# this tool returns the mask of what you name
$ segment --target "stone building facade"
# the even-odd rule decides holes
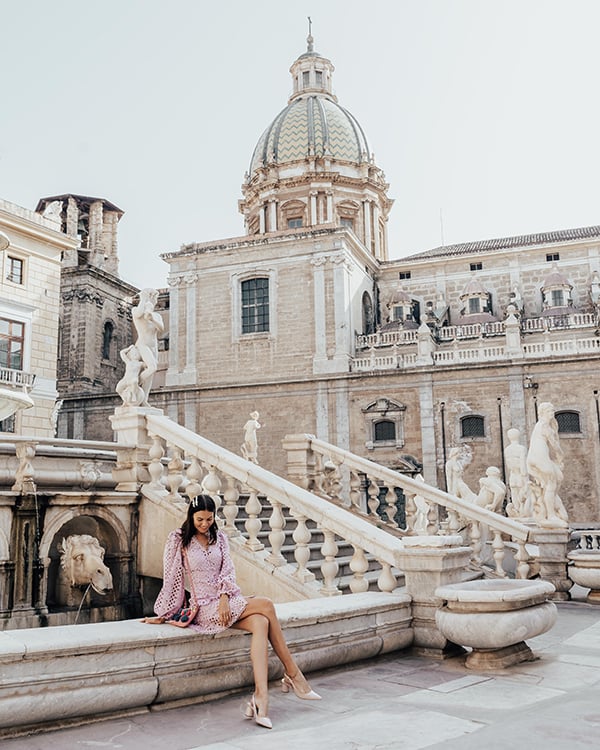
[[[3,391],[28,392],[35,405],[20,410],[0,423],[1,431],[19,434],[35,434],[41,437],[54,435],[54,414],[58,393],[57,389],[56,368],[60,291],[61,256],[75,251],[78,241],[63,234],[55,214],[52,210],[42,215],[3,200],[0,204],[0,385]]]

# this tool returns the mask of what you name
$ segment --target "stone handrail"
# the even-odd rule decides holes
[[[309,489],[343,505],[342,488],[345,481],[348,486],[349,503],[355,511],[379,520],[380,516],[380,493],[385,489],[385,505],[381,509],[383,517],[387,516],[387,521],[380,521],[394,531],[401,531],[396,520],[397,509],[395,488],[402,489],[406,500],[406,522],[404,534],[430,535],[444,533],[455,534],[467,527],[473,552],[472,561],[477,565],[481,564],[483,526],[487,527],[493,536],[492,546],[497,575],[504,576],[503,564],[505,552],[504,534],[516,544],[517,577],[526,578],[529,572],[528,553],[525,546],[529,539],[530,529],[523,524],[376,463],[307,434],[286,436],[282,445],[288,453],[288,474]],[[367,510],[361,496],[362,476],[366,477]],[[446,509],[447,521],[439,523],[439,507]],[[341,474],[345,467],[347,476]]]
[[[179,504],[183,500],[179,490],[184,487],[184,494],[193,497],[202,492],[223,497],[222,514],[225,520],[224,531],[233,539],[241,534],[236,526],[239,494],[247,495],[245,529],[247,533],[244,548],[264,555],[264,544],[257,538],[262,526],[261,514],[263,509],[259,497],[266,497],[269,505],[270,551],[266,559],[274,566],[282,567],[288,564],[281,551],[285,538],[283,508],[288,508],[297,523],[293,535],[296,566],[290,574],[304,583],[313,582],[316,576],[305,567],[311,555],[312,530],[306,525],[309,520],[315,523],[322,534],[321,553],[322,595],[340,594],[336,581],[339,569],[337,538],[352,545],[354,552],[350,566],[353,573],[350,589],[354,593],[366,592],[370,584],[364,576],[368,569],[367,554],[372,555],[382,567],[377,583],[381,591],[392,591],[398,586],[392,568],[398,568],[403,547],[403,541],[382,529],[375,528],[367,520],[357,517],[345,508],[336,506],[292,482],[282,478],[175,423],[163,414],[146,414],[146,428],[150,439],[148,472],[151,480],[141,490],[148,499],[160,492],[164,500]],[[169,453],[165,464],[165,443]]]

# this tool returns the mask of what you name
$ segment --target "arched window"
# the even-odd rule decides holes
[[[388,420],[382,420],[373,424],[374,429],[373,442],[396,441],[396,425],[394,421]]]
[[[581,433],[581,426],[579,413],[575,411],[562,411],[554,413],[557,421],[559,433]]]
[[[462,417],[460,421],[461,433],[461,438],[485,437],[485,422],[483,417],[478,415],[467,415],[469,416]]]
[[[106,321],[104,325],[103,333],[102,350],[102,359],[107,360],[111,360],[111,345],[113,340],[114,328],[112,322]]]
[[[242,281],[241,286],[241,313],[242,325],[241,330],[242,334],[265,332],[269,332],[269,278],[257,277]]]

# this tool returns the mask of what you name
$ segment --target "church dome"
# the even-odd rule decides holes
[[[308,94],[296,98],[278,115],[260,137],[251,159],[250,172],[270,164],[279,164],[300,161],[313,157],[319,158],[328,157],[333,160],[360,163],[368,160],[369,148],[366,136],[359,123],[353,115],[330,98],[319,94]]]
[[[293,88],[286,107],[279,112],[259,138],[242,186],[243,198],[237,205],[244,216],[247,235],[253,235],[324,226],[344,228],[372,254],[383,261],[387,258],[387,218],[393,202],[387,195],[388,186],[383,173],[376,165],[364,131],[354,116],[338,103],[332,87],[333,63],[314,50],[313,39],[309,29],[306,52],[300,55],[290,66]]]

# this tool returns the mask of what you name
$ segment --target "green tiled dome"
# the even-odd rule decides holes
[[[366,137],[361,127],[352,114],[330,99],[321,95],[305,95],[293,100],[274,120],[261,136],[253,154],[250,167],[250,175],[256,169],[269,164],[276,164],[280,165],[292,162],[303,161],[309,157],[319,158],[325,156],[335,160],[354,163],[360,163],[368,159],[369,149]]]

